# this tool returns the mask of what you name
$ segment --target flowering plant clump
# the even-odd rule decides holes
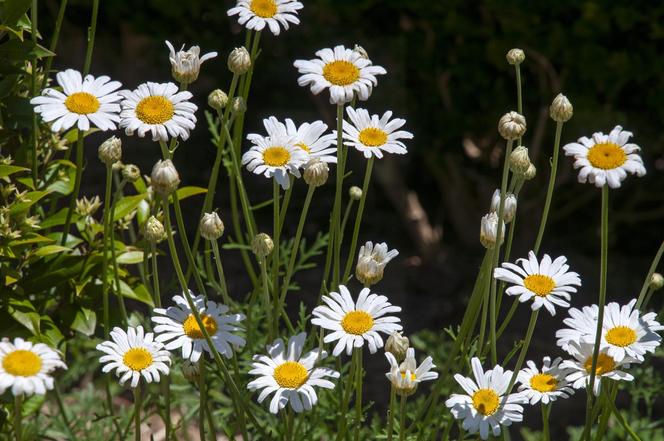
[[[548,110],[556,126],[545,198],[529,201],[519,193],[536,174],[528,149],[527,112],[523,111],[520,66],[527,62],[524,50],[510,49],[506,57],[517,77],[516,111],[507,111],[496,124],[503,148],[502,173],[484,216],[473,220],[484,255],[463,317],[429,340],[407,328],[417,293],[393,304],[397,294],[383,281],[403,269],[399,252],[362,228],[367,199],[372,198],[373,167],[399,160],[416,146],[408,122],[385,108],[373,114],[372,96],[383,93],[378,80],[390,72],[373,61],[362,47],[335,46],[318,50],[314,59],[282,61],[284,70],[298,71],[297,83],[317,95],[323,92],[336,119],[331,128],[313,108],[301,108],[302,119],[266,117],[259,132],[244,134],[245,121],[260,122],[250,106],[251,80],[260,67],[261,38],[296,31],[304,4],[293,0],[240,0],[226,12],[245,29],[245,46],[226,45],[203,55],[199,46],[178,50],[166,40],[172,82],[154,82],[147,78],[125,86],[105,75],[89,74],[99,2],[95,0],[84,65],[51,73],[53,53],[38,44],[37,2],[7,2],[0,10],[7,54],[28,41],[23,34],[32,33],[31,50],[7,68],[18,95],[31,111],[29,130],[16,130],[19,148],[0,139],[0,266],[3,312],[12,323],[2,329],[0,348],[0,440],[65,439],[192,439],[190,428],[203,440],[349,439],[360,440],[509,439],[511,432],[527,439],[551,440],[550,415],[564,400],[580,400],[586,416],[575,440],[642,439],[615,399],[628,383],[644,381],[650,360],[659,355],[663,326],[648,306],[664,281],[655,271],[664,252],[662,243],[640,291],[624,303],[608,297],[608,235],[609,195],[629,179],[647,173],[635,136],[618,125],[607,134],[598,132],[562,146],[581,182],[593,184],[601,194],[598,293],[588,291],[582,265],[554,242],[541,250],[556,182],[563,125],[574,116],[570,99],[558,93]],[[193,131],[205,131],[200,122],[206,121],[216,153],[206,189],[186,184],[193,178],[183,171]],[[516,260],[512,248],[523,203],[543,206],[535,241]],[[105,194],[82,196],[81,185],[87,147],[96,132],[111,132],[95,147]],[[187,87],[226,52],[229,84],[198,97]],[[132,136],[154,150],[149,177],[135,165],[122,163],[123,139]],[[559,328],[542,339],[549,342],[545,356],[534,356],[531,344],[541,312]],[[312,203],[326,210],[329,225],[312,239],[306,229]],[[525,334],[513,342],[503,333],[517,314],[531,314]],[[232,206],[226,211],[214,208],[215,191],[226,189]],[[365,381],[378,379],[383,387],[373,399],[367,399]],[[319,264],[323,267],[314,286],[300,274]],[[184,217],[184,202],[194,204],[197,218]],[[335,192],[328,207],[318,191]],[[533,420],[532,406],[541,410],[541,422]],[[388,47],[375,60],[389,59]],[[209,110],[193,103],[207,100]]]

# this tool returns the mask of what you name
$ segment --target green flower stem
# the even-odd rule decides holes
[[[15,441],[22,441],[22,411],[23,395],[19,394],[14,397],[14,418],[13,422],[15,435]]]
[[[356,426],[355,427],[354,440],[359,441],[362,424],[362,399],[363,377],[363,354],[362,347],[354,349],[359,353],[357,357],[356,376],[355,391],[356,389],[355,412],[356,416],[355,421]]]
[[[345,230],[350,214],[351,211],[355,201],[354,199],[349,199],[344,214],[340,229],[341,239],[341,241],[343,241],[344,233],[345,235]]]
[[[290,183],[289,187],[284,193],[284,197],[282,202],[281,207],[279,218],[279,227],[280,231],[282,230],[290,201],[292,194],[294,186],[294,176],[290,175],[289,177]]]
[[[554,190],[557,170],[560,142],[563,122],[557,122],[555,136],[553,152],[553,156],[551,164],[551,169],[545,203],[537,237],[533,251],[536,255],[540,248],[546,226],[551,203]]]
[[[67,433],[71,439],[75,439],[75,436],[72,431],[70,426],[70,422],[65,408],[62,399],[59,387],[57,382],[54,382],[54,388],[53,390],[56,401],[57,407],[66,429]]]
[[[391,385],[390,394],[390,399],[389,406],[387,414],[387,441],[392,441],[393,437],[393,430],[394,410],[396,398],[396,393],[395,388]]]
[[[354,350],[352,355],[349,374],[348,374],[345,387],[341,397],[341,407],[339,415],[336,440],[341,441],[345,439],[346,428],[347,420],[346,416],[349,408],[349,404],[352,393],[353,386],[355,382],[355,375],[357,364],[358,351]]]
[[[38,161],[37,154],[39,139],[39,129],[37,121],[37,116],[36,112],[32,112],[32,131],[31,135],[32,141],[32,147],[31,151],[32,157],[32,176],[34,187],[38,189]],[[36,47],[37,43],[38,0],[32,0],[30,20],[31,22],[31,38],[32,42]],[[31,60],[30,92],[32,97],[37,96],[37,58],[35,55]]]
[[[209,402],[208,403],[208,404],[204,410],[206,416],[209,429],[208,433],[209,441],[217,441],[216,432],[213,418],[212,413],[210,409]]]
[[[524,342],[519,354],[509,385],[504,396],[505,401],[513,389],[517,376],[522,366],[532,339],[539,312],[539,309],[532,311],[530,320],[524,340]]]
[[[355,260],[356,251],[360,227],[363,215],[366,200],[372,173],[375,157],[373,156],[368,160],[366,168],[362,190],[362,195],[359,201],[355,221],[351,243],[348,253],[348,256],[344,273],[343,281],[345,282],[350,277],[352,265]]]
[[[212,240],[211,243],[217,271],[219,279],[221,290],[221,294],[222,298],[226,304],[230,306],[233,303],[229,295],[226,281],[222,264],[221,257],[218,244],[216,240]]]
[[[590,376],[588,384],[586,414],[586,419],[584,431],[584,435],[589,439],[593,420],[591,417],[591,412],[593,400],[593,387],[596,375],[597,360],[599,354],[599,350],[606,298],[606,292],[608,261],[608,215],[609,193],[609,187],[605,184],[602,188],[601,207],[601,254],[600,281],[597,324],[593,352]]]
[[[541,407],[543,426],[543,441],[550,441],[549,418],[551,410],[551,403],[547,404],[541,403]]]
[[[520,303],[518,297],[516,297],[513,302],[506,316],[496,334],[496,338],[499,339],[502,335],[506,328],[510,322]]]
[[[108,266],[108,229],[110,213],[111,194],[112,184],[112,164],[108,163],[106,167],[105,193],[104,202],[103,220],[102,269],[102,310],[105,337],[109,340],[110,326],[109,307],[108,276],[107,272]]]
[[[109,235],[111,255],[115,284],[115,291],[120,309],[121,315],[125,324],[128,324],[128,317],[123,297],[121,291],[120,279],[119,274],[116,254],[114,232],[114,226],[115,208],[117,203],[121,197],[122,193],[122,189],[125,183],[123,180],[117,190],[111,203],[110,210],[110,217],[107,229]]]
[[[135,441],[141,441],[141,428],[140,430],[141,422],[141,408],[142,404],[141,387],[141,382],[140,379],[134,391],[134,405],[135,411],[134,416],[135,420]]]
[[[401,396],[400,405],[400,417],[399,440],[404,441],[406,438],[406,429],[405,425],[406,417],[406,405],[407,397],[405,394]]]
[[[614,415],[615,415],[619,422],[632,439],[634,441],[641,441],[640,437],[635,433],[618,409],[613,401],[609,400],[608,403]]]
[[[84,155],[84,132],[79,129],[77,129],[76,158],[76,170],[75,175],[74,188],[71,195],[70,202],[66,216],[60,245],[65,246],[67,241],[73,214],[76,207],[76,202],[78,198],[80,190],[83,167]]]
[[[153,296],[153,300],[155,304],[158,308],[161,308],[161,300],[159,279],[158,268],[157,252],[156,243],[152,242],[150,244],[151,263],[152,265],[153,287],[154,289]]]
[[[273,309],[271,305],[269,284],[267,272],[267,259],[261,256],[259,264],[261,272],[261,282],[263,289],[264,308],[266,313],[267,318],[268,330],[268,341],[273,341],[275,337],[274,328],[273,322],[274,322],[273,314],[277,313]]]
[[[595,441],[599,441],[603,440],[604,436],[611,414],[611,407],[608,402],[609,400],[614,401],[617,394],[617,382],[604,381],[602,386],[601,397],[602,399],[596,401],[602,401],[602,412],[596,433]]]
[[[54,30],[49,48],[52,53],[56,51],[62,25],[68,1],[69,0],[61,0],[56,21],[54,26]],[[53,61],[55,57],[47,57],[46,64],[44,70],[44,77],[40,87],[41,89],[45,88],[48,80]]]
[[[642,307],[636,307],[641,310],[645,310],[650,302],[652,298],[653,293],[655,292],[655,288],[650,287],[649,289],[648,287],[647,293],[641,306]]]
[[[521,73],[520,68],[520,64],[518,63],[514,65],[515,67],[515,72],[517,92],[517,110],[519,114],[523,115],[522,94]],[[522,145],[522,139],[521,136],[518,140],[518,145]]]
[[[343,160],[343,134],[344,104],[337,104],[337,161],[335,185],[335,196],[330,227],[330,235],[333,245],[332,247],[333,257],[332,261],[333,265],[333,270],[332,283],[329,289],[336,289],[340,282],[340,258],[341,239],[340,235],[341,209],[344,172],[345,164]]]
[[[205,363],[205,358],[204,356],[199,359],[199,422],[198,420],[199,428],[199,437],[201,441],[205,441],[205,410],[207,406],[207,397]]]
[[[289,407],[285,413],[285,441],[292,441],[294,433],[294,413]]]
[[[308,190],[303,207],[301,211],[300,217],[287,268],[283,283],[282,291],[280,299],[281,303],[284,303],[289,287],[299,249],[302,234],[311,201],[315,190],[315,186],[309,185]]]
[[[661,258],[664,253],[664,240],[660,246],[652,262],[642,287],[636,304],[636,308],[640,309],[648,303],[648,302],[644,300],[649,300],[649,295],[647,295],[650,286],[650,282],[653,274],[657,268]],[[650,295],[652,295],[652,291],[650,291]]]
[[[278,319],[279,295],[279,279],[280,257],[280,244],[281,246],[280,233],[281,233],[279,224],[280,214],[280,186],[275,177],[273,180],[273,236],[274,248],[271,254],[272,274],[272,289],[274,301],[275,314],[277,318],[274,321],[275,330],[275,335],[278,335]]]
[[[99,0],[93,0],[91,23],[88,29],[86,55],[82,74],[84,76],[89,73],[94,45],[97,24],[97,20],[99,7]]]

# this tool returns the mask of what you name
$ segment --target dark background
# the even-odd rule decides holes
[[[635,133],[634,142],[641,146],[648,175],[643,178],[630,177],[610,195],[609,299],[623,301],[637,296],[650,261],[662,239],[664,211],[664,133],[661,128],[664,115],[664,3],[646,1],[571,1],[542,2],[483,0],[344,1],[320,0],[306,2],[300,16],[302,23],[276,37],[264,31],[246,118],[247,132],[262,132],[261,119],[268,116],[291,117],[297,122],[319,119],[334,127],[334,112],[325,92],[317,97],[298,85],[294,59],[310,59],[322,47],[363,45],[374,62],[387,68],[366,107],[375,114],[389,109],[407,120],[406,129],[414,133],[407,156],[379,160],[359,241],[385,241],[401,253],[377,288],[405,309],[402,316],[407,334],[427,328],[437,330],[459,322],[484,250],[478,241],[480,217],[488,210],[490,196],[498,184],[504,145],[496,130],[497,118],[516,107],[514,72],[503,57],[511,47],[521,47],[527,54],[523,65],[524,111],[529,126],[524,141],[539,172],[536,178],[526,184],[519,200],[518,229],[512,256],[524,256],[534,242],[546,190],[555,124],[548,117],[548,106],[558,91],[566,94],[574,105],[574,117],[563,129],[562,144],[597,131],[609,132],[617,123]],[[203,53],[218,51],[219,57],[205,63],[199,79],[190,88],[199,107],[197,128],[177,152],[175,161],[185,185],[206,186],[214,153],[203,116],[207,94],[214,88],[227,89],[231,76],[226,67],[227,53],[244,42],[243,28],[225,14],[232,2],[185,1],[102,1],[91,73],[107,74],[132,89],[144,81],[171,81],[166,38],[175,46],[199,44]],[[584,285],[572,302],[575,307],[596,302],[599,273],[599,188],[577,183],[571,160],[561,156],[556,190],[542,251],[567,256],[572,269],[580,273]],[[72,1],[67,11],[55,68],[81,68],[85,49],[85,30],[89,22],[89,2]],[[146,139],[124,138],[124,163],[137,163],[146,175],[160,155],[158,145]],[[532,345],[532,359],[551,352],[564,310],[554,317],[542,314]],[[334,189],[330,185],[317,193],[305,231],[307,238],[326,228]],[[90,146],[83,188],[86,194],[101,194],[103,172]],[[229,252],[226,264],[231,291],[243,291],[247,286],[238,256]],[[304,289],[292,296],[313,303],[320,276],[313,271],[296,277]],[[253,204],[270,198],[270,188],[262,177],[245,174]],[[301,184],[295,190],[286,235],[293,234],[305,191]],[[57,11],[58,1],[45,0],[39,26],[47,36]],[[522,337],[529,312],[524,306],[503,340],[511,341]],[[349,183],[361,186],[365,160],[351,152]],[[229,226],[226,176],[221,177],[215,205]],[[570,414],[585,401],[577,396],[559,414],[555,424],[559,431],[569,421],[580,423]],[[184,201],[185,215],[193,232],[202,200]],[[372,397],[385,401],[382,375],[368,382]],[[272,229],[269,208],[258,219],[267,232]],[[376,356],[367,368],[381,373],[385,361]],[[411,220],[421,206],[426,216],[416,223]]]

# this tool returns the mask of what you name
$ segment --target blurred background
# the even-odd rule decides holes
[[[524,141],[539,172],[521,191],[513,257],[525,256],[533,245],[543,206],[555,125],[548,115],[548,106],[557,93],[563,92],[574,105],[574,118],[564,126],[562,144],[597,131],[607,132],[618,124],[635,133],[634,142],[640,145],[648,174],[642,178],[629,177],[620,189],[610,192],[609,300],[625,301],[637,296],[664,231],[664,105],[664,2],[613,0],[538,2],[499,0],[407,0],[308,0],[300,14],[301,24],[277,37],[264,32],[246,117],[247,132],[262,132],[263,117],[292,118],[298,123],[320,119],[333,128],[335,115],[326,93],[314,97],[307,89],[298,87],[294,59],[313,59],[315,50],[340,44],[364,46],[373,62],[388,69],[366,106],[373,114],[391,110],[408,121],[405,128],[414,133],[407,156],[394,156],[378,161],[359,240],[384,241],[401,252],[377,288],[405,310],[402,316],[407,335],[426,329],[438,336],[443,328],[458,324],[484,251],[479,242],[479,219],[488,211],[491,195],[498,184],[505,144],[495,129],[500,115],[517,107],[514,68],[505,62],[505,54],[512,46],[524,49],[527,58],[522,67],[525,113],[529,126]],[[190,140],[180,147],[175,161],[185,185],[206,186],[214,153],[204,119],[207,93],[216,88],[227,89],[231,75],[226,68],[226,57],[233,48],[244,44],[243,29],[225,13],[234,1],[102,1],[91,73],[109,75],[130,89],[145,81],[171,81],[166,39],[175,46],[199,44],[202,52],[219,51],[219,57],[205,63],[200,77],[190,88],[199,107],[199,123]],[[542,250],[553,255],[566,255],[573,270],[580,273],[584,286],[572,301],[574,307],[596,302],[599,273],[599,229],[600,191],[592,185],[578,184],[571,159],[561,156],[556,190]],[[82,67],[85,48],[85,34],[89,21],[89,2],[70,0],[54,67]],[[145,139],[124,138],[124,162],[138,164],[146,175],[159,155],[158,145]],[[329,185],[317,193],[305,231],[308,239],[327,229],[334,187]],[[564,312],[555,317],[542,315],[533,340],[532,359],[551,352]],[[103,171],[93,148],[89,148],[83,194],[102,194]],[[302,289],[292,297],[307,303],[314,302],[321,274],[315,269],[297,276]],[[226,264],[231,291],[240,292],[247,287],[238,253],[227,251]],[[270,198],[270,187],[262,177],[245,174],[253,204]],[[556,424],[559,435],[567,423],[579,424],[573,410],[584,407],[584,400],[576,399],[564,404],[569,412],[557,411]],[[43,0],[40,28],[48,36],[59,4],[56,0]],[[523,306],[502,341],[522,338],[529,310]],[[300,185],[295,188],[287,234],[293,234],[306,189]],[[365,159],[351,151],[349,185],[361,185]],[[227,179],[221,179],[215,203],[228,226]],[[387,399],[382,374],[369,381],[370,397],[383,402]],[[193,232],[202,200],[185,200],[185,215]],[[268,232],[272,221],[269,206],[258,218]],[[377,356],[368,367],[382,373],[385,362]],[[662,302],[658,297],[652,306],[660,309]],[[662,368],[661,358],[652,363]]]

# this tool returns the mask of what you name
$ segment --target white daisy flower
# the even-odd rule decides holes
[[[275,414],[289,403],[294,411],[299,413],[305,410],[311,410],[318,400],[314,386],[331,389],[336,385],[325,377],[339,378],[339,372],[323,367],[314,367],[316,362],[325,358],[327,353],[319,349],[315,349],[302,355],[306,337],[304,332],[290,338],[286,347],[282,339],[277,339],[270,345],[266,345],[267,355],[254,355],[250,374],[260,377],[247,384],[248,390],[257,390],[262,389],[257,401],[261,404],[269,395],[274,393],[269,406],[270,412]]]
[[[407,153],[407,149],[404,143],[399,139],[413,139],[412,133],[398,129],[402,127],[406,121],[402,119],[395,118],[390,121],[392,115],[392,111],[385,112],[381,118],[378,114],[370,115],[368,111],[364,109],[354,109],[348,106],[347,112],[351,122],[343,120],[343,136],[346,145],[351,146],[362,153],[368,159],[374,155],[379,159],[383,157],[383,152],[398,154],[402,155]]]
[[[545,254],[539,263],[534,253],[530,250],[528,259],[522,258],[516,261],[522,266],[507,262],[502,263],[501,268],[494,268],[494,278],[513,284],[505,292],[509,295],[519,296],[520,303],[533,299],[531,309],[536,310],[544,306],[552,316],[555,315],[555,304],[562,307],[569,308],[570,293],[574,293],[578,290],[573,285],[580,286],[581,282],[578,273],[569,271],[566,256],[561,256],[552,261],[549,255]]]
[[[333,356],[338,356],[345,348],[347,354],[351,355],[353,348],[363,347],[365,339],[371,353],[375,353],[384,344],[379,332],[389,335],[393,332],[401,330],[400,319],[394,316],[385,316],[386,314],[400,312],[401,308],[390,304],[386,296],[371,293],[369,288],[362,289],[356,303],[352,298],[348,289],[343,285],[339,285],[339,292],[332,292],[322,297],[323,305],[317,306],[313,311],[312,324],[334,331],[324,337],[325,344],[338,340],[333,352]]]
[[[600,349],[606,349],[608,355],[614,358],[617,362],[621,362],[626,356],[642,362],[646,353],[654,353],[656,349],[661,343],[661,336],[655,331],[662,331],[664,327],[656,320],[657,314],[653,312],[641,315],[638,309],[634,308],[637,300],[633,299],[626,305],[621,306],[614,302],[608,304],[605,308]]]
[[[619,188],[628,173],[643,177],[646,173],[642,158],[639,155],[640,147],[633,143],[629,143],[629,138],[633,136],[632,132],[625,131],[618,125],[607,135],[601,132],[593,133],[592,138],[582,137],[575,143],[569,143],[563,147],[566,155],[575,157],[574,168],[580,168],[578,179],[581,183],[589,182],[600,188],[607,184],[612,188]]]
[[[484,372],[480,360],[476,357],[472,357],[471,363],[474,379],[457,374],[453,377],[467,394],[453,394],[445,403],[455,418],[463,420],[462,427],[471,434],[479,433],[483,440],[488,440],[490,429],[494,436],[500,435],[502,426],[509,426],[514,422],[521,422],[523,418],[522,414],[523,410],[521,403],[527,402],[525,397],[518,393],[513,393],[506,395],[513,371],[505,370],[497,364],[492,370]]]
[[[289,28],[289,23],[298,24],[301,22],[297,16],[297,11],[303,8],[303,3],[292,0],[238,0],[236,6],[227,11],[228,16],[239,15],[238,23],[244,26],[248,29],[259,31],[263,30],[266,25],[274,35],[279,35],[281,30],[280,25],[287,31]]]
[[[57,84],[62,87],[62,92],[51,88],[44,89],[41,96],[34,97],[29,102],[35,106],[35,112],[41,114],[42,119],[46,122],[51,122],[51,131],[56,132],[65,131],[75,125],[81,130],[85,131],[90,129],[91,125],[96,127],[103,131],[116,129],[116,123],[120,121],[120,103],[122,96],[116,91],[121,87],[121,83],[117,81],[111,81],[108,76],[95,77],[88,75],[82,78],[81,73],[71,68],[56,74]]]
[[[157,314],[150,319],[156,324],[154,330],[157,335],[155,340],[165,344],[165,349],[170,351],[180,348],[183,358],[195,363],[199,360],[203,351],[213,354],[206,340],[186,299],[182,296],[177,295],[172,298],[175,304],[165,309],[156,308],[152,311]],[[230,359],[233,354],[233,348],[242,348],[245,344],[245,340],[233,332],[244,330],[239,323],[246,318],[243,314],[227,314],[229,308],[225,305],[208,300],[202,294],[192,298],[194,305],[200,316],[202,322],[217,352]]]
[[[562,321],[569,327],[561,329],[556,332],[557,345],[567,352],[570,352],[573,343],[590,342],[594,343],[594,339],[596,332],[599,309],[597,305],[585,306],[580,310],[576,308],[570,308],[568,311],[569,317]]]
[[[17,337],[11,342],[5,338],[0,341],[0,396],[10,387],[14,396],[35,394],[44,395],[47,390],[52,390],[54,386],[54,381],[50,373],[57,368],[67,369],[66,365],[61,359],[59,353],[42,343],[35,344]]]
[[[280,122],[274,117],[262,120],[269,136],[264,136],[257,134],[248,134],[246,138],[254,144],[242,157],[242,164],[246,166],[249,171],[257,174],[261,174],[268,178],[274,177],[284,190],[290,187],[289,173],[298,178],[300,177],[299,167],[303,166],[308,159],[308,152],[296,145],[296,138],[288,133],[284,124]]]
[[[574,389],[586,388],[589,383],[592,369],[593,343],[571,343],[569,352],[574,358],[574,360],[565,360],[560,364],[560,368],[572,371],[567,375],[566,380],[570,383]],[[601,378],[605,377],[617,381],[631,381],[635,378],[631,375],[621,370],[621,368],[629,368],[629,364],[637,361],[626,356],[620,363],[609,355],[605,348],[598,353],[593,390],[594,395],[599,396],[601,385]]]
[[[343,104],[351,101],[356,94],[360,101],[366,101],[371,94],[373,87],[377,85],[376,75],[386,74],[386,70],[382,66],[373,65],[371,61],[356,50],[346,48],[342,45],[338,45],[334,49],[326,48],[316,52],[317,58],[310,60],[297,60],[293,63],[301,75],[298,79],[299,86],[310,86],[312,93],[317,94],[327,88],[330,92],[330,104]]]
[[[285,122],[287,133],[294,138],[296,146],[305,151],[308,155],[308,159],[317,158],[322,162],[331,163],[337,163],[336,152],[336,147],[330,147],[335,141],[335,134],[331,133],[323,135],[329,126],[319,120],[312,123],[304,123],[297,127],[292,120],[287,118]]]
[[[400,396],[408,396],[413,394],[416,390],[420,382],[438,379],[438,373],[430,371],[436,367],[432,361],[432,357],[427,357],[418,368],[415,358],[414,348],[408,348],[405,359],[400,365],[392,353],[386,351],[385,355],[390,365],[390,372],[386,373],[386,376]]]
[[[374,245],[371,241],[367,241],[360,249],[355,274],[357,279],[366,286],[374,285],[382,279],[385,266],[393,259],[400,253],[395,249],[388,251],[388,246],[385,242]]]
[[[517,380],[520,384],[518,389],[521,394],[527,398],[532,406],[540,402],[547,404],[554,401],[558,398],[567,398],[572,395],[574,391],[566,380],[566,375],[570,372],[559,367],[562,360],[559,356],[552,362],[549,356],[543,357],[543,365],[540,370],[533,361],[527,361],[527,367],[522,369],[518,374]]]
[[[177,53],[170,42],[166,39],[165,43],[169,49],[169,59],[171,64],[173,78],[180,82],[189,83],[194,81],[198,78],[201,66],[204,62],[217,56],[217,52],[210,52],[200,57],[200,50],[199,46],[193,46],[188,50],[184,52],[184,44]]]
[[[158,83],[148,82],[138,86],[134,91],[125,91],[121,92],[123,96],[120,127],[125,129],[126,134],[132,136],[136,131],[139,137],[144,137],[146,133],[150,132],[154,141],[168,141],[170,136],[174,138],[180,137],[183,141],[188,139],[190,131],[194,129],[196,121],[195,112],[198,106],[188,101],[193,95],[187,91],[180,91],[174,83]]]
[[[131,378],[131,387],[136,388],[141,376],[149,383],[160,381],[160,374],[169,375],[170,353],[164,347],[162,343],[154,340],[154,333],[144,333],[142,325],[136,328],[129,326],[126,332],[116,326],[110,333],[112,341],[104,341],[96,346],[97,350],[106,354],[100,357],[99,361],[103,364],[102,372],[116,371],[116,376],[120,377],[119,383],[122,385]]]

